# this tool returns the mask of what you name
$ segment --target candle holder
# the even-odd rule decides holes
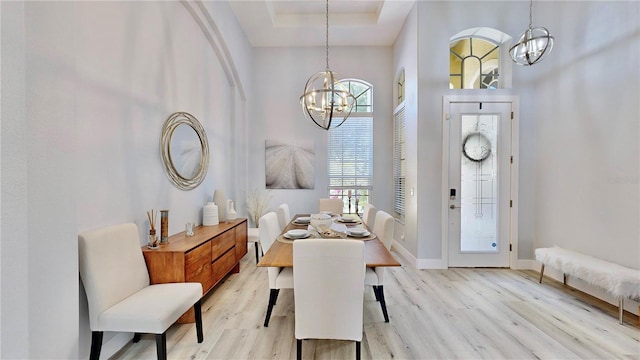
[[[167,244],[169,243],[168,230],[168,214],[169,210],[160,210],[161,214],[161,234],[160,243],[163,244]]]

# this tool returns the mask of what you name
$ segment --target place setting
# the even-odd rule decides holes
[[[336,222],[342,223],[346,225],[353,224],[359,224],[362,222],[358,219],[353,217],[351,217],[340,216],[335,219]]]

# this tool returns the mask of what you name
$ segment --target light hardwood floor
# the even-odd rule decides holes
[[[371,288],[365,288],[365,306],[362,349],[362,359],[640,359],[640,330],[637,316],[626,313],[624,325],[618,325],[617,308],[547,278],[539,285],[537,272],[493,269],[416,270],[396,254],[403,267],[390,269],[385,280],[385,295],[391,322],[385,323]],[[167,331],[168,359],[295,359],[293,290],[281,290],[268,327],[263,327],[269,292],[266,268],[256,268],[254,252],[250,251],[241,261],[241,273],[230,275],[207,296],[203,304],[203,322],[205,339],[202,344],[197,344],[194,324],[175,324]],[[303,359],[355,359],[355,347],[351,341],[308,340],[303,342]],[[126,345],[112,359],[156,359],[155,341],[152,335],[144,335],[139,343]]]

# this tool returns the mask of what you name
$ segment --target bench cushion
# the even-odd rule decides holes
[[[625,297],[633,299],[640,299],[640,270],[633,269],[574,251],[565,249],[556,246],[549,248],[539,248],[535,250],[536,260],[547,266],[554,268],[565,274],[581,279],[590,284],[603,288],[615,297]]]

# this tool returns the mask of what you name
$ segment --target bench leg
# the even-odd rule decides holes
[[[540,283],[542,283],[543,276],[545,267],[544,263],[543,265],[542,263],[541,268],[539,282]]]
[[[622,326],[623,322],[624,304],[624,299],[625,298],[621,297],[619,299],[619,322]]]

